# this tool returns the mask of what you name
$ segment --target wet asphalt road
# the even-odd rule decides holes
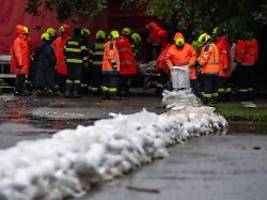
[[[168,159],[160,160],[146,166],[141,169],[113,182],[106,183],[93,190],[85,197],[81,200],[126,200],[161,200],[165,199],[172,200],[254,200],[267,200],[267,135],[243,134],[234,134],[236,133],[225,136],[210,136],[193,139],[182,145],[177,145],[170,149],[171,155]],[[103,101],[99,98],[68,99],[60,98],[15,97],[12,95],[1,95],[0,100],[0,149],[4,149],[12,146],[22,140],[32,140],[49,137],[58,130],[65,128],[75,128],[77,124],[90,125],[95,120],[102,118],[109,118],[108,113],[113,112],[129,113],[139,111],[144,107],[155,112],[161,112],[163,111],[160,105],[161,98],[149,97],[141,98],[137,96],[117,101]]]
[[[267,192],[266,188],[267,182],[267,135],[249,135],[239,134],[237,135],[215,136],[210,136],[193,139],[182,145],[177,145],[171,148],[171,156],[166,159],[158,161],[139,170],[125,177],[103,185],[90,194],[82,200],[152,200],[244,200],[267,200]]]

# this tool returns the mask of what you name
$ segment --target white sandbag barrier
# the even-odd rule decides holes
[[[228,126],[227,121],[220,115],[214,112],[214,108],[202,106],[194,95],[188,91],[168,92],[164,93],[163,103],[170,109],[164,113],[159,115],[145,110],[134,114],[127,115],[115,114],[111,114],[112,118],[103,120],[96,121],[94,125],[86,127],[82,126],[78,126],[75,130],[63,130],[55,134],[52,138],[35,141],[24,141],[9,149],[0,151],[0,199],[24,200],[35,199],[43,199],[52,200],[83,196],[88,191],[93,184],[119,177],[156,159],[163,158],[169,155],[167,147],[182,142],[191,137],[212,134],[225,134]]]

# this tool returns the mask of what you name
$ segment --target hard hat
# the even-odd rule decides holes
[[[81,33],[81,35],[85,36],[89,36],[91,34],[90,30],[86,28],[82,28]]]
[[[96,39],[101,39],[99,38],[105,39],[106,35],[104,31],[100,30],[98,31],[97,31],[96,35]]]
[[[29,28],[26,26],[24,26],[23,29],[23,34],[29,34]]]
[[[112,30],[110,34],[112,38],[113,39],[119,39],[120,35],[118,31],[117,30],[113,30],[113,32]]]
[[[50,40],[50,36],[49,33],[46,32],[41,35],[41,39],[44,40],[49,41]]]
[[[55,37],[56,35],[56,30],[53,28],[51,27],[47,29],[46,34],[47,32],[50,36]]]
[[[126,35],[130,35],[132,32],[132,30],[130,28],[126,27],[122,29],[122,34]]]
[[[138,33],[133,33],[131,36],[132,41],[137,44],[138,43],[141,41],[141,35]]]
[[[216,27],[214,28],[213,29],[212,34],[218,34],[219,33],[219,29],[220,28]]]
[[[174,37],[174,41],[177,46],[180,47],[184,45],[185,44],[185,40],[183,34],[179,32],[177,32]]]
[[[206,33],[201,34],[198,38],[198,43],[199,41],[202,45],[206,43],[207,43],[207,41],[211,39],[210,35]]]

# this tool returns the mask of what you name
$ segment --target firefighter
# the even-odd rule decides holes
[[[33,81],[34,85],[37,90],[39,96],[46,95],[50,96],[54,94],[53,89],[54,91],[55,75],[55,70],[56,60],[53,48],[51,46],[51,41],[50,35],[46,32],[41,35],[42,43],[37,48],[34,54],[33,68],[35,72],[35,74],[33,74]]]
[[[241,100],[251,100],[253,89],[253,82],[256,80],[253,80],[253,72],[258,56],[258,44],[256,39],[254,38],[252,33],[246,31],[244,40],[239,40],[236,45],[236,56],[237,65],[236,70],[237,80],[238,92],[240,96]]]
[[[194,93],[197,97],[201,97],[200,79],[199,73],[197,73],[195,66],[192,66],[190,70],[190,79],[191,87]],[[199,55],[201,46],[201,43],[196,40],[193,40],[191,43],[191,45],[195,50],[197,54],[198,55]]]
[[[219,51],[217,47],[214,43],[212,43],[210,35],[206,33],[204,33],[199,36],[198,40],[202,45],[201,51],[196,63],[195,67],[196,67],[198,71],[201,67],[201,84],[202,90],[201,95],[203,102],[203,103],[207,104],[212,103],[216,103],[217,101],[218,96],[217,89],[217,81],[219,69]]]
[[[159,55],[162,49],[163,50],[168,44],[168,36],[167,31],[158,26],[154,21],[153,21],[146,25],[146,29],[149,31],[149,35],[147,40],[150,45],[152,45],[152,54],[151,58],[152,60],[156,60]]]
[[[67,41],[64,49],[65,51],[65,57],[68,70],[68,75],[66,85],[65,97],[70,97],[72,96],[76,98],[80,97],[80,92],[81,80],[80,82],[81,73],[83,65],[83,56],[81,36],[81,31],[79,28],[75,28],[73,34],[73,36]]]
[[[60,26],[59,31],[60,35],[52,44],[52,46],[54,50],[56,58],[56,67],[55,65],[56,73],[55,87],[58,91],[59,90],[60,95],[62,95],[65,93],[66,81],[68,73],[67,66],[65,62],[65,58],[64,47],[66,43],[69,38],[70,34],[70,27],[68,24],[64,24]]]
[[[12,46],[11,47],[11,53],[10,51],[11,57],[11,72],[16,74],[15,86],[14,95],[26,95],[28,94],[24,91],[24,87],[25,79],[29,72],[30,62],[30,49],[28,39],[29,31],[28,27],[27,27],[23,25],[17,25],[16,28],[16,32],[17,36],[13,42]]]
[[[96,32],[96,40],[92,48],[93,59],[92,57],[93,62],[91,68],[91,76],[90,81],[89,90],[92,95],[96,95],[100,94],[101,85],[102,81],[102,72],[101,74],[102,65],[104,50],[104,44],[106,39],[106,35],[104,31],[100,30]]]
[[[224,31],[216,27],[216,28],[213,29],[213,36],[215,40],[215,43],[218,48],[219,52],[219,67],[218,82],[217,86],[218,96],[218,100],[220,101],[224,101],[229,100],[232,90],[230,86],[230,81],[232,69],[231,65],[230,48],[231,48],[230,43],[228,37],[224,32],[226,31]]]
[[[132,78],[137,72],[137,66],[133,51],[132,50],[132,46],[129,40],[131,33],[131,29],[126,27],[122,29],[121,35],[122,34],[121,36],[116,43],[119,52],[120,64],[120,89],[119,89],[122,95],[127,95],[129,94],[130,84]]]
[[[49,37],[52,43],[57,37],[57,34],[55,29],[51,27],[47,29],[46,33],[50,34],[49,35]]]
[[[104,45],[104,52],[102,66],[102,71],[103,81],[102,86],[103,98],[106,99],[110,98],[113,99],[117,99],[119,98],[118,93],[119,82],[120,66],[120,61],[118,49],[116,43],[120,36],[118,31],[114,30],[110,33],[108,40],[109,39]]]
[[[90,30],[86,28],[82,28],[81,30],[82,44],[83,60],[83,64],[81,78],[81,93],[84,95],[88,95],[88,87],[90,76],[90,69],[92,62],[92,53],[90,48],[89,47],[89,43],[88,38],[89,40],[89,35],[91,34]]]
[[[169,68],[171,70],[173,66],[188,66],[188,71],[192,72],[191,71],[190,69],[193,68],[195,63],[197,59],[197,54],[195,50],[190,44],[186,43],[184,37],[182,33],[178,32],[177,32],[174,37],[174,39],[173,37],[174,43],[168,50],[165,57],[165,61]]]

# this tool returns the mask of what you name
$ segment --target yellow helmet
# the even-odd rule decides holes
[[[185,43],[185,42],[184,38],[179,38],[175,40],[175,44],[179,47],[182,47]]]
[[[47,32],[50,36],[55,37],[56,35],[56,30],[55,29],[50,27],[50,28],[47,29],[46,34]]]
[[[89,36],[91,34],[90,30],[86,28],[82,28],[81,33],[81,35],[85,36]]]
[[[122,29],[122,34],[126,35],[130,35],[132,32],[132,30],[130,28],[126,27]]]
[[[203,45],[203,44],[207,43],[207,40],[208,42],[211,38],[212,37],[208,34],[206,33],[204,33],[199,36],[197,41]]]
[[[50,40],[50,36],[49,33],[46,32],[41,35],[41,39],[44,40],[49,41]]]
[[[133,33],[131,36],[132,41],[137,44],[138,43],[141,41],[141,35],[138,33]]]
[[[104,31],[100,30],[98,31],[97,31],[96,35],[96,39],[101,39],[99,38],[105,39],[106,35]]]
[[[29,32],[29,28],[26,26],[24,26],[23,29],[23,34],[27,34],[28,36]]]
[[[110,34],[112,39],[119,39],[120,35],[118,31],[117,30],[113,30],[113,32],[112,30]]]
[[[213,28],[212,34],[217,34],[219,32],[219,28],[218,27],[214,27],[216,28]]]

